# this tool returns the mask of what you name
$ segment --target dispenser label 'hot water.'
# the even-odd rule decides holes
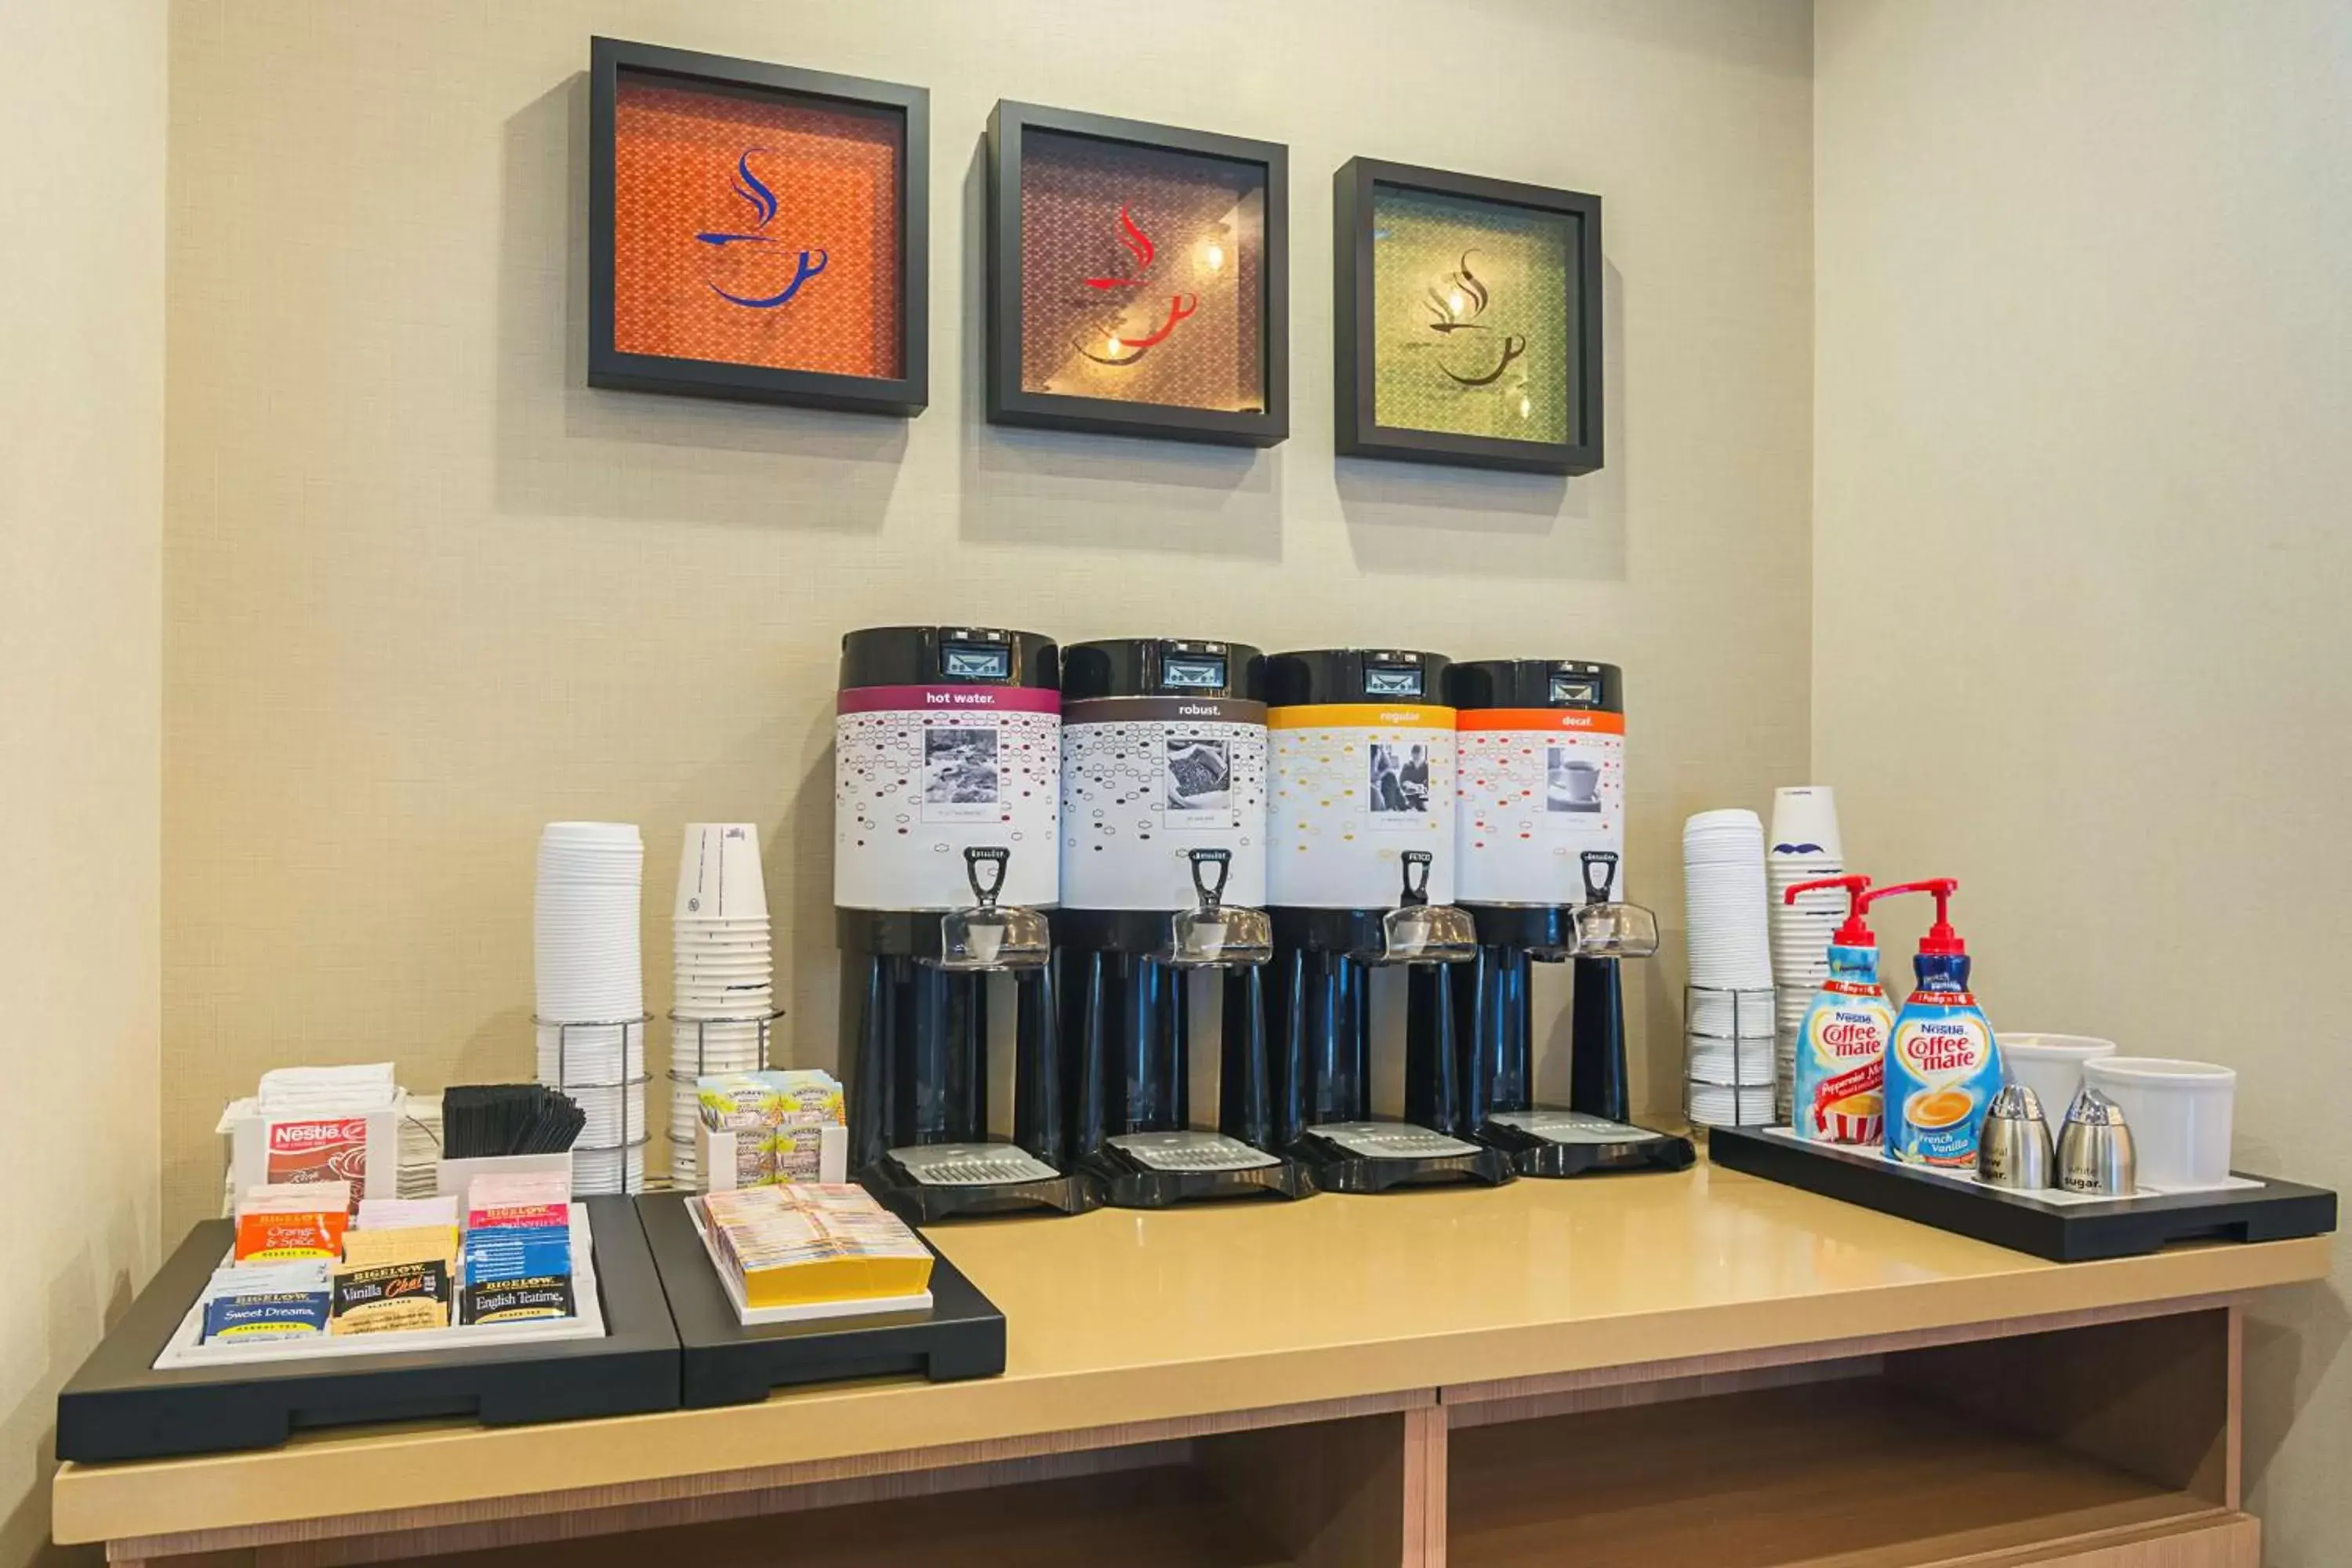
[[[939,685],[853,688],[838,695],[835,745],[835,904],[852,909],[922,910],[960,908],[971,902],[962,850],[1002,844],[1012,850],[1000,900],[1006,905],[1044,906],[1056,901],[1060,707],[1058,692],[1031,688]]]

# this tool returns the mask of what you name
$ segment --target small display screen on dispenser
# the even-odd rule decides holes
[[[1011,676],[1011,650],[1009,647],[950,643],[942,647],[942,672],[948,679],[968,680],[1004,680]]]
[[[1418,698],[1423,695],[1423,675],[1418,666],[1400,667],[1367,666],[1364,671],[1363,689],[1366,695],[1375,697]]]
[[[1549,679],[1551,705],[1580,708],[1597,707],[1601,700],[1601,681],[1597,677],[1555,673]]]
[[[1162,658],[1160,668],[1160,683],[1166,689],[1216,690],[1225,686],[1226,660],[1223,656],[1204,655],[1182,656],[1170,655]]]

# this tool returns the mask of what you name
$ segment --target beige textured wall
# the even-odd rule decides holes
[[[547,818],[629,818],[648,833],[648,1005],[666,1008],[668,891],[684,821],[742,816],[763,824],[795,1057],[830,1062],[836,1026],[829,866],[830,701],[839,633],[860,624],[980,617],[1068,637],[1184,629],[1286,647],[1380,637],[1469,656],[1552,652],[1622,661],[1633,693],[1635,891],[1675,913],[1677,824],[1690,809],[1763,796],[1806,764],[1811,310],[1810,12],[1801,1],[1494,0],[1438,13],[1411,0],[1213,0],[1148,17],[1079,0],[352,5],[184,0],[173,7],[166,736],[165,1205],[176,1226],[216,1202],[215,1109],[272,1063],[394,1056],[412,1086],[527,1074],[531,845]],[[927,84],[933,89],[932,406],[912,424],[602,393],[581,385],[581,78],[593,32]],[[982,422],[976,368],[982,126],[1001,96],[1285,140],[1293,157],[1293,438],[1264,454],[995,430]],[[1329,410],[1329,176],[1360,153],[1586,189],[1607,198],[1610,465],[1575,481],[1333,462]],[[1678,1006],[1679,972],[1658,963],[1642,978],[1646,1015]]]
[[[2352,1184],[2343,1116],[2346,1025],[2326,987],[2340,973],[2352,840],[2340,812],[2352,765],[2348,503],[2352,484],[2352,8],[2318,0],[2050,5],[2021,0],[1826,0],[1817,14],[1816,775],[1842,789],[1849,864],[1888,877],[1954,873],[1965,883],[1958,910],[1996,1027],[2097,1032],[2136,1052],[2221,1060],[2239,1068],[2238,1163],[2344,1189]],[[2352,1356],[2345,1353],[2352,1248],[2342,1249],[2335,1280],[2266,1301],[2249,1328],[2249,1466],[2273,1568],[2335,1568],[2352,1536]]]
[[[56,1391],[155,1265],[158,1247],[160,665],[164,316],[165,17],[162,0],[14,0],[0,8],[0,60],[13,63],[0,103],[0,992],[8,1011],[0,1092],[11,1109],[1,1142],[18,1195],[0,1207],[0,1566],[30,1562],[47,1539],[47,1487]]]

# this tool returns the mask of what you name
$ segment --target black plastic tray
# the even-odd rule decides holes
[[[598,1339],[547,1340],[356,1356],[155,1370],[153,1365],[233,1241],[233,1221],[199,1223],[58,1394],[57,1456],[79,1462],[131,1460],[274,1447],[297,1429],[446,1416],[470,1416],[490,1426],[676,1409],[680,1387],[678,1342],[646,1237],[628,1198],[586,1198],[605,1334]]]
[[[739,1320],[681,1194],[660,1194],[635,1200],[668,1300],[681,1351],[681,1389],[684,1406],[697,1408],[758,1402],[776,1387],[877,1375],[914,1373],[939,1382],[997,1375],[1005,1366],[1005,1326],[1003,1313],[934,1247],[931,1310],[747,1326]]]
[[[1965,1184],[1832,1146],[1803,1145],[1750,1130],[1717,1127],[1708,1134],[1709,1158],[1718,1165],[2054,1261],[2074,1262],[2153,1253],[2175,1243],[2216,1239],[2257,1243],[2328,1233],[2336,1227],[2336,1195],[2332,1191],[2237,1173],[2261,1187],[2117,1199],[2060,1208],[1995,1188]]]

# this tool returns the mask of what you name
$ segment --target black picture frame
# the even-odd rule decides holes
[[[1591,473],[1603,466],[1603,387],[1601,201],[1598,195],[1360,157],[1344,163],[1334,175],[1335,447],[1339,455],[1570,476]],[[1573,438],[1561,442],[1531,441],[1385,426],[1378,421],[1375,400],[1374,203],[1381,185],[1566,216],[1575,219],[1576,248],[1569,268],[1577,290],[1570,319],[1578,341],[1574,379],[1578,416]]]
[[[1259,447],[1279,444],[1288,436],[1288,227],[1287,148],[1282,144],[1001,100],[988,121],[990,195],[985,349],[986,417],[992,424]],[[1259,321],[1265,407],[1258,411],[1217,410],[1026,391],[1022,385],[1022,178],[1024,137],[1033,131],[1258,165],[1264,169],[1265,226]]]
[[[919,416],[929,404],[929,89],[597,37],[591,40],[587,384],[593,387],[728,399],[902,416]],[[897,184],[898,371],[896,377],[871,377],[622,352],[614,346],[616,99],[621,75],[674,78],[680,85],[740,94],[840,103],[896,112],[904,123]]]

